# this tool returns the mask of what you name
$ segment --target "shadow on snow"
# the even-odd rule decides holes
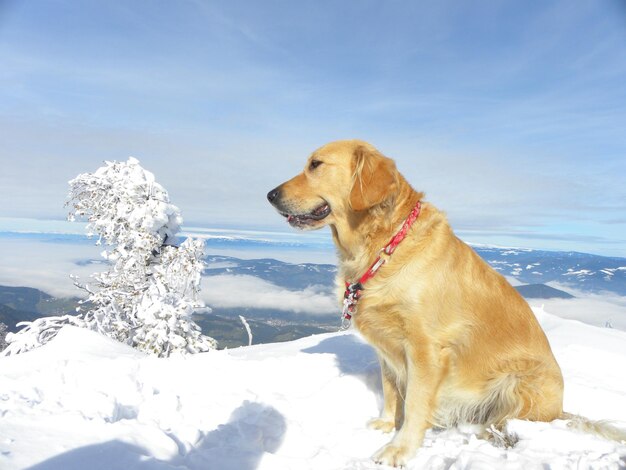
[[[163,469],[216,470],[255,470],[264,454],[277,452],[286,431],[286,419],[274,408],[263,404],[246,401],[233,411],[228,422],[219,426],[202,437],[190,451],[181,450],[179,455],[168,461],[160,460],[150,456],[148,451],[136,445],[117,440],[81,447],[53,457],[39,464],[32,466],[27,470],[127,470],[142,469],[159,470]]]
[[[380,368],[377,356],[373,348],[359,339],[358,337],[352,334],[333,336],[323,340],[318,344],[309,348],[303,349],[302,352],[313,354],[334,354],[337,366],[342,374],[355,376],[362,380],[371,391],[376,394],[379,400],[379,407],[382,407],[382,389]]]

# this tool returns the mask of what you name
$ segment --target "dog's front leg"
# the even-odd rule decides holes
[[[380,417],[373,419],[368,422],[368,427],[386,432],[391,432],[401,428],[403,416],[403,407],[402,396],[398,388],[398,380],[395,372],[391,369],[383,356],[378,354],[381,372],[384,404]]]
[[[422,443],[426,431],[429,426],[435,403],[437,389],[440,383],[442,368],[437,366],[434,360],[434,355],[425,344],[419,344],[419,350],[405,350],[407,379],[404,406],[404,418],[402,426],[390,443],[382,448],[375,454],[374,459],[377,463],[398,467],[404,466]]]

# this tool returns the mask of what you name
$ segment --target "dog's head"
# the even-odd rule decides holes
[[[318,149],[308,158],[303,172],[269,192],[267,196],[269,201],[292,226],[301,229],[315,229],[334,224],[339,220],[345,220],[353,214],[367,210],[384,202],[394,195],[398,187],[398,174],[393,160],[385,157],[370,144],[356,139],[329,143]]]

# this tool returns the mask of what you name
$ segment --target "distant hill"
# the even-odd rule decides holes
[[[605,257],[589,254],[573,252],[556,252],[526,249],[519,249],[479,246],[473,246],[474,250],[497,271],[504,275],[513,277],[526,284],[544,284],[555,282],[581,291],[594,293],[609,292],[626,296],[626,258]],[[243,260],[225,256],[208,255],[206,259],[208,265],[203,274],[207,276],[226,274],[255,276],[289,289],[302,289],[312,285],[320,285],[332,288],[337,270],[334,265],[305,263],[299,264],[292,264],[270,259]]]
[[[38,312],[40,304],[53,297],[40,290],[28,287],[20,287],[0,286],[0,304],[10,307],[16,310],[31,312]]]
[[[583,253],[573,252],[557,252],[527,249],[491,247],[485,246],[473,246],[474,250],[494,268],[502,274],[513,277],[526,284],[546,284],[550,282],[556,282],[582,291],[595,293],[610,292],[626,297],[626,258],[606,257]]]
[[[575,297],[566,292],[543,284],[529,284],[515,287],[522,296],[528,299],[543,299],[560,298],[567,299]]]
[[[0,323],[4,323],[7,327],[7,331],[14,332],[18,329],[16,326],[17,323],[23,321],[31,321],[42,316],[41,314],[34,312],[27,312],[14,309],[6,305],[0,304]]]
[[[56,298],[38,289],[26,287],[0,286],[0,322],[6,324],[9,331],[17,331],[16,324],[23,321],[30,321],[45,316],[71,314],[75,313],[78,300],[77,298]]]
[[[259,259],[245,260],[226,256],[210,255],[205,258],[207,266],[203,273],[206,276],[220,275],[225,274],[254,276],[283,287],[294,289],[303,289],[312,285],[334,286],[334,281],[337,270],[336,266],[329,264],[315,264],[311,263],[293,264],[271,259]]]

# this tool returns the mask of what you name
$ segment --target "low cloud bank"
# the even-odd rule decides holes
[[[571,299],[532,299],[528,302],[534,307],[543,307],[546,312],[556,315],[562,318],[578,320],[591,325],[602,327],[610,327],[626,331],[626,297],[620,296],[610,293],[594,294],[581,291],[556,283],[549,283],[550,286],[563,290],[575,296]]]
[[[107,269],[100,265],[80,265],[76,263],[91,259],[101,260],[100,253],[103,248],[84,244],[46,242],[25,239],[1,238],[0,243],[0,285],[33,287],[43,291],[55,297],[83,297],[84,292],[74,286],[69,276],[71,274],[79,276],[79,280],[84,283],[90,280],[90,274]]]
[[[256,277],[244,275],[220,275],[203,277],[201,296],[208,306],[224,308],[259,308],[313,314],[339,314],[339,306],[334,295],[320,286],[307,288],[303,290],[294,291],[286,289]]]

